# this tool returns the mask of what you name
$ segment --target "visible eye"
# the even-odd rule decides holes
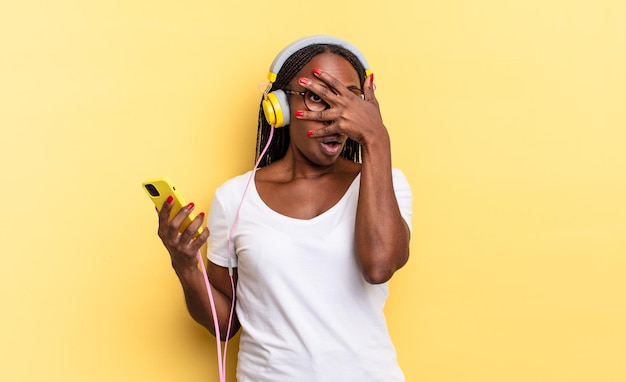
[[[310,91],[307,91],[305,97],[310,101],[313,103],[324,103],[324,102],[321,97],[314,93]]]
[[[356,87],[349,87],[348,90],[350,91],[358,97],[362,99],[364,99],[364,95],[361,89],[360,89]]]

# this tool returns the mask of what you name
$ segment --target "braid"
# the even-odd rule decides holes
[[[322,53],[330,53],[339,55],[345,58],[356,70],[358,74],[361,86],[363,86],[365,79],[365,70],[357,57],[348,50],[337,45],[315,44],[303,48],[296,52],[287,59],[277,74],[277,78],[272,87],[276,89],[283,89],[295,76],[302,68],[316,56]],[[283,127],[275,129],[273,138],[269,148],[259,164],[260,168],[284,157],[290,142],[288,126]],[[267,121],[264,115],[262,103],[259,108],[258,121],[258,126],[255,161],[257,160],[261,152],[267,143],[272,126]],[[361,146],[355,141],[348,138],[341,154],[342,157],[360,163],[361,159]]]

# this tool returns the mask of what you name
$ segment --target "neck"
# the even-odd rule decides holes
[[[283,173],[293,179],[310,179],[319,178],[331,174],[333,174],[345,171],[353,163],[345,158],[341,157],[329,164],[319,164],[312,162],[306,158],[294,152],[293,148],[289,148],[283,158],[275,163],[280,165]]]

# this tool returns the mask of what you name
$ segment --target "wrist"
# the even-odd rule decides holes
[[[378,136],[371,140],[362,144],[362,146],[364,157],[368,156],[372,156],[375,158],[390,157],[391,149],[390,138],[386,131],[384,134],[379,134]]]
[[[385,126],[383,124],[382,128],[378,129],[378,133],[372,136],[368,139],[364,139],[362,146],[365,148],[369,148],[378,150],[379,149],[390,149],[390,137],[388,132]]]
[[[172,262],[172,267],[177,275],[181,280],[190,280],[202,274],[199,269],[198,264],[191,264],[187,263],[183,264]]]

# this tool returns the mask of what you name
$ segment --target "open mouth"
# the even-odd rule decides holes
[[[337,135],[338,136],[334,136],[324,137],[320,142],[325,152],[329,155],[335,155],[341,148],[343,143],[341,137]]]

